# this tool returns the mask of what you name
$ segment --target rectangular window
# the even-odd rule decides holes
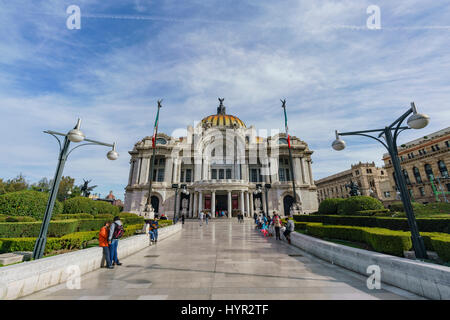
[[[224,169],[220,169],[219,172],[219,179],[224,179]]]
[[[212,169],[212,174],[211,172],[212,177],[210,178],[214,179],[217,179],[217,169]]]
[[[292,181],[292,179],[290,177],[290,173],[289,169],[285,169],[286,171],[286,181]]]
[[[184,178],[185,172],[183,169],[181,172],[180,182],[184,182]]]
[[[258,182],[258,173],[257,169],[251,169],[251,182]]]
[[[279,181],[286,181],[285,172],[283,168],[279,168]]]
[[[389,198],[390,196],[390,192],[388,191],[386,192],[384,192],[384,194],[385,198]]]
[[[160,182],[163,182],[164,180],[164,169],[159,169],[158,172],[158,178],[157,176],[158,180],[156,181]]]
[[[420,187],[419,189],[420,193],[421,196],[425,196],[425,194],[424,187]]]
[[[165,163],[165,158],[161,158],[159,162],[160,165],[164,165]]]
[[[436,143],[435,147],[437,151],[440,150],[438,143],[437,145]]]
[[[152,181],[155,182],[157,177],[157,171],[155,168],[153,171],[153,177]]]
[[[186,172],[186,177],[185,182],[192,182],[191,178],[192,176],[192,171],[191,169],[187,169]]]
[[[231,169],[226,169],[226,179],[231,179]]]
[[[450,147],[450,141],[446,141],[445,143],[446,147]]]

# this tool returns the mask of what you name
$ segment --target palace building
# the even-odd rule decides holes
[[[173,217],[175,210],[178,215],[184,214],[188,218],[197,217],[200,211],[211,212],[213,217],[226,217],[230,218],[242,211],[246,217],[258,213],[276,211],[282,215],[287,215],[295,209],[295,213],[307,213],[318,211],[317,192],[312,173],[311,162],[312,151],[308,148],[307,143],[294,136],[290,137],[298,208],[294,206],[292,175],[290,168],[288,144],[285,134],[274,131],[266,137],[258,136],[254,126],[247,127],[245,123],[237,117],[226,113],[226,108],[223,104],[223,99],[219,99],[220,103],[216,113],[203,118],[196,126],[187,126],[186,137],[172,137],[162,133],[157,134],[151,198],[151,203],[155,213]],[[129,180],[126,189],[124,211],[136,213],[141,215],[145,214],[149,191],[150,170],[153,152],[152,137],[146,137],[135,144],[134,149],[128,153],[131,155]]]
[[[448,170],[450,163],[450,127],[448,127],[425,136],[403,144],[398,149],[398,153],[403,175],[413,201],[424,203],[430,202],[445,201],[450,199],[450,178]],[[391,181],[392,193],[396,193],[396,180],[390,155],[386,153],[383,157],[385,168]]]

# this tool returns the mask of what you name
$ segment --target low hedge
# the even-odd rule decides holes
[[[321,223],[311,222],[295,222],[296,230],[303,230],[309,235],[315,236],[320,238],[337,239],[365,243],[371,246],[375,251],[402,257],[404,251],[412,250],[411,236],[409,232],[399,231],[395,231],[387,229],[338,225],[325,225]],[[450,235],[439,233],[429,233],[423,232],[422,235],[427,250],[435,251],[443,261],[450,262]]]
[[[108,214],[118,215],[120,211],[118,207],[104,201],[100,201],[80,196],[81,197],[75,197],[64,201],[64,205],[63,214],[77,214],[81,212],[90,214],[94,215],[107,213]]]
[[[93,219],[94,217],[93,215],[86,213],[80,213],[76,214],[64,214],[52,215],[52,220],[57,220],[74,219]]]
[[[22,222],[0,223],[0,237],[5,238],[34,237],[38,237],[42,223],[41,220],[37,222]],[[47,237],[60,237],[64,235],[78,231],[78,220],[62,220],[60,221],[50,221]]]
[[[158,220],[159,227],[162,227],[160,228],[168,226],[173,225],[173,220]]]
[[[105,221],[111,221],[112,223],[114,216],[115,215],[103,213],[101,214],[97,214],[95,217],[95,219],[103,219]]]
[[[390,215],[390,213],[389,209],[378,209],[374,210],[363,210],[355,212],[354,215],[359,216],[373,216],[386,215]]]
[[[373,227],[395,230],[410,231],[407,218],[402,218],[358,216],[347,216],[325,215],[317,215],[313,216],[305,215],[294,215],[294,220],[298,222],[319,222],[328,225],[345,225],[350,226]],[[450,233],[450,219],[444,218],[417,218],[416,220],[420,232],[431,232]]]
[[[2,222],[35,222],[36,220],[34,218],[26,216],[7,216],[9,217],[5,217]]]

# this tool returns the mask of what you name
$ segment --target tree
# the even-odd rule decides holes
[[[4,184],[4,189],[5,193],[20,191],[28,189],[28,184],[26,181],[24,176],[20,173],[16,178],[10,179]]]
[[[49,192],[51,187],[51,179],[50,181],[45,177],[44,177],[36,183],[31,185],[31,190],[43,192]]]
[[[59,201],[63,201],[66,199],[71,198],[72,194],[68,194],[69,190],[71,193],[74,185],[75,179],[68,176],[64,177],[64,175],[61,179],[58,191],[57,198]]]
[[[0,178],[0,195],[6,193],[6,184],[2,181],[4,180]]]

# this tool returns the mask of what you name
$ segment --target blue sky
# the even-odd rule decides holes
[[[338,153],[330,148],[335,129],[349,131],[384,127],[403,113],[414,100],[419,110],[431,116],[431,125],[420,131],[410,130],[402,134],[400,142],[411,140],[449,126],[450,117],[450,4],[446,1],[369,1],[362,0],[322,1],[128,1],[0,0],[0,133],[0,177],[11,178],[22,172],[30,182],[53,177],[57,159],[57,143],[42,130],[69,131],[79,117],[83,119],[82,128],[88,138],[109,142],[117,141],[120,159],[113,162],[106,159],[107,148],[92,146],[77,149],[70,157],[63,174],[76,178],[77,185],[87,178],[99,186],[94,191],[105,196],[111,189],[122,200],[129,173],[129,151],[138,140],[152,133],[157,99],[164,98],[159,131],[179,136],[186,127],[216,111],[218,97],[225,97],[226,112],[239,116],[248,126],[254,124],[257,129],[285,129],[279,99],[287,98],[290,132],[308,143],[313,151],[313,174],[316,179],[344,170],[357,161],[373,161],[382,166],[383,147],[363,138],[347,137],[347,151]],[[381,30],[366,29],[367,7],[372,4],[381,7]],[[77,4],[81,10],[81,30],[68,30],[66,8]]]

